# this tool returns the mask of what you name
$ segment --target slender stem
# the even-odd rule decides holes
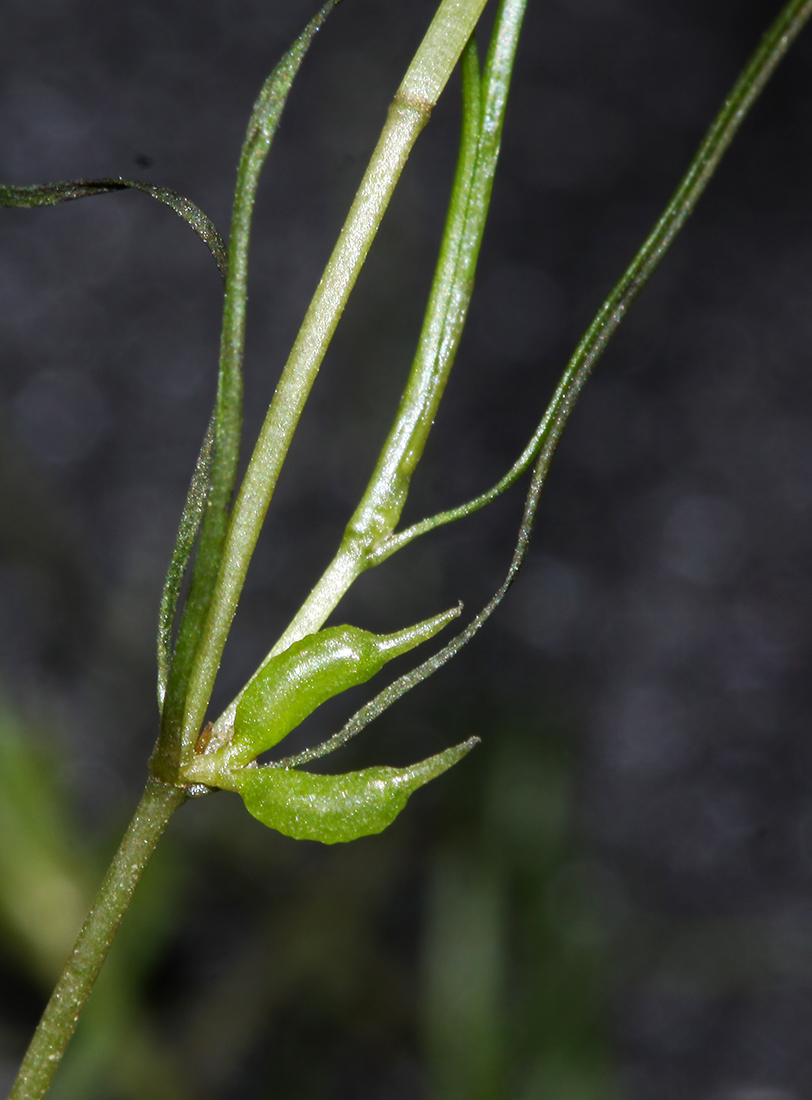
[[[254,548],[299,419],[341,315],[418,134],[423,129],[485,5],[486,0],[443,0],[388,112],[387,121],[284,368],[234,506],[211,604],[201,630],[186,703],[185,730],[197,730],[201,725]]]
[[[34,1035],[9,1096],[9,1100],[38,1100],[45,1095],[105,959],[140,878],[171,816],[187,797],[185,792],[150,778],[138,807],[107,872],[94,903]]]
[[[504,477],[487,491],[470,501],[426,519],[382,541],[375,550],[373,564],[377,564],[417,537],[442,525],[469,515],[491,502],[514,484],[531,465],[549,440],[558,439],[575,402],[597,361],[631,305],[655,270],[693,210],[740,126],[778,64],[812,14],[812,0],[790,0],[768,31],[728,96],[667,207],[624,274],[602,306],[572,356],[541,421],[522,453]]]

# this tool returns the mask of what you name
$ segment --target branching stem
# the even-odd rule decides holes
[[[177,749],[190,746],[203,717],[250,559],[294,429],[328,344],[410,150],[474,28],[486,0],[444,0],[392,106],[378,146],[286,366],[227,529],[225,519],[236,464],[244,294],[236,294],[233,317],[227,304],[223,357],[224,383],[218,408],[215,467],[208,530],[204,521],[201,543],[206,587],[213,598],[200,602],[201,616],[187,628],[189,661],[179,672],[173,667],[166,695],[184,716],[158,748],[159,775],[177,768]],[[475,205],[471,184],[460,223],[464,243],[449,261],[460,300],[441,304],[439,336],[414,377],[433,380],[397,423],[406,431],[384,455],[362,505],[369,504],[377,550],[366,540],[344,554],[342,569],[317,614],[327,616],[349,576],[390,553],[416,535],[481,507],[515,480],[531,463],[535,466],[515,554],[503,586],[469,626],[436,655],[380,694],[334,739],[338,744],[456,653],[486,619],[514,579],[527,548],[541,490],[564,423],[588,375],[631,304],[682,227],[753,102],[812,12],[812,0],[790,0],[763,40],[721,110],[672,201],[576,349],[537,432],[514,467],[494,489],[466,505],[429,520],[397,536],[391,533],[403,503],[397,479],[408,485],[415,450],[420,451],[457,335],[459,304],[470,291],[471,270],[465,267],[478,248],[482,230],[466,220]],[[189,795],[182,788],[151,778],[32,1041],[8,1100],[42,1100],[141,876],[170,817]],[[485,109],[472,131],[480,155],[490,116]],[[233,239],[228,278],[244,279],[244,271]],[[247,261],[248,206],[241,216],[238,202],[235,223],[245,235],[242,260]],[[511,12],[520,20],[524,0],[503,0],[501,12]],[[498,52],[492,50],[482,87],[487,90]],[[241,180],[250,190],[256,183],[250,172]],[[468,89],[475,84],[469,55]],[[488,155],[498,153],[498,133]],[[260,133],[257,148],[270,137]],[[258,172],[259,159],[247,167]],[[254,145],[243,152],[252,158]]]

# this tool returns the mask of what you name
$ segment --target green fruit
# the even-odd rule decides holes
[[[225,781],[229,788],[240,793],[249,812],[262,823],[290,837],[314,840],[324,843],[346,842],[381,831],[394,821],[414,791],[449,768],[464,756],[479,739],[472,739],[406,768],[374,767],[341,775],[323,775],[270,766],[241,768],[231,773]]]
[[[245,689],[236,712],[234,737],[226,750],[227,767],[245,765],[280,741],[326,700],[351,687],[369,680],[389,661],[431,637],[460,612],[455,609],[393,634],[381,636],[350,626],[335,626],[307,636],[267,662]]]

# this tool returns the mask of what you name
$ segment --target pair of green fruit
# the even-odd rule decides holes
[[[406,768],[375,767],[339,775],[316,774],[278,765],[257,766],[256,757],[276,745],[327,699],[374,676],[387,662],[433,636],[458,614],[455,609],[390,635],[378,635],[350,626],[335,626],[307,636],[267,662],[247,686],[237,706],[231,742],[214,752],[197,756],[184,770],[183,779],[238,792],[254,818],[288,836],[330,843],[353,840],[382,830],[396,818],[413,792],[460,760],[478,740],[472,739]]]

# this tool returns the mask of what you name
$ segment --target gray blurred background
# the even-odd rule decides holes
[[[812,35],[807,31],[772,81],[685,232],[611,346],[573,417],[552,470],[529,563],[499,613],[462,655],[345,750],[335,768],[410,761],[476,732],[485,743],[452,773],[419,794],[389,832],[342,849],[296,843],[261,828],[229,794],[198,800],[179,813],[149,874],[53,1095],[68,1098],[459,1100],[801,1100],[812,1095],[812,790],[809,741],[812,632],[812,249]],[[36,211],[0,210],[0,921],[0,1090],[8,1085],[95,883],[138,796],[156,727],[154,638],[158,599],[186,487],[213,398],[221,296],[219,276],[202,243],[164,207],[128,192]],[[671,193],[722,98],[779,6],[774,0],[530,0],[468,334],[405,516],[407,522],[472,496],[501,476],[529,436],[572,347]],[[193,199],[227,232],[233,174],[248,112],[265,75],[314,10],[308,0],[3,1],[0,43],[0,179],[15,184],[120,174],[171,187]],[[219,712],[273,642],[327,562],[369,472],[407,372],[431,275],[456,149],[460,91],[455,78],[413,155],[315,388],[254,561],[212,706]],[[249,446],[393,94],[433,11],[429,0],[345,0],[318,37],[295,87],[260,189],[252,252],[245,433]],[[461,600],[473,614],[504,576],[521,510],[519,490],[482,515],[420,541],[358,583],[335,620],[390,631]],[[326,706],[302,733],[308,740],[328,734],[369,692],[360,691]]]

